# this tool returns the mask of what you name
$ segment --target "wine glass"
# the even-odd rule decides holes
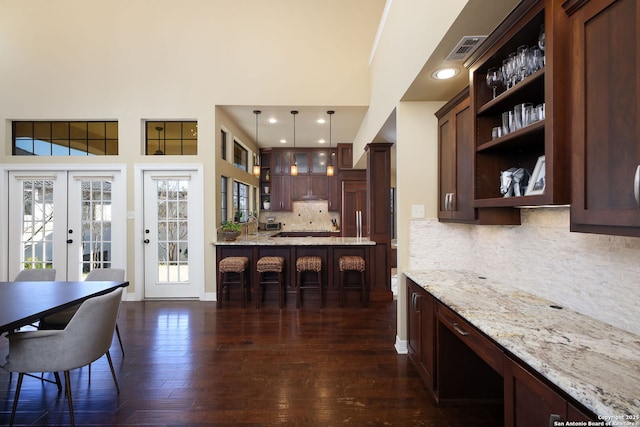
[[[497,97],[496,96],[496,90],[499,82],[502,81],[502,73],[500,69],[496,67],[492,67],[487,71],[486,80],[488,87],[492,88],[493,94],[493,98]]]
[[[538,39],[538,45],[540,49],[542,52],[542,60],[543,66],[546,65],[546,56],[545,52],[546,42],[545,30],[545,26],[543,23],[540,27],[540,29]]]

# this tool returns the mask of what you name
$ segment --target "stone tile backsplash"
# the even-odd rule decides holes
[[[332,219],[335,219],[339,226],[339,212],[329,212],[328,207],[328,201],[324,200],[316,200],[314,201],[298,201],[293,203],[291,212],[272,212],[264,211],[260,213],[259,222],[266,222],[267,218],[274,218],[274,222],[282,222],[282,229],[286,231],[333,231],[332,226]]]
[[[640,304],[640,238],[589,234],[569,232],[569,208],[522,209],[522,226],[484,226],[440,223],[436,219],[412,220],[410,227],[409,269],[467,269],[501,282],[506,283],[636,334],[640,335],[640,317],[638,308]]]

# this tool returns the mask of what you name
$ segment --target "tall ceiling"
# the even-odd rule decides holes
[[[368,106],[304,106],[294,105],[280,106],[258,105],[220,105],[219,107],[246,134],[254,137],[256,132],[256,120],[253,110],[261,110],[258,123],[258,142],[260,147],[293,147],[293,118],[290,110],[299,110],[295,120],[296,147],[312,147],[329,146],[329,118],[326,110],[333,110],[331,139],[333,144],[353,141],[361,125],[367,111]],[[463,37],[488,35],[521,0],[469,0],[467,4],[426,62],[422,69],[405,93],[400,101],[448,101],[468,84],[468,70],[463,66],[464,58],[456,60],[445,60]],[[380,130],[374,142],[395,142],[395,114],[392,114]],[[435,80],[432,76],[433,71],[446,66],[459,68],[461,73],[449,80]],[[326,124],[320,124],[316,122],[320,118],[325,118]],[[278,121],[272,124],[267,121],[273,117]],[[325,139],[325,144],[318,143],[319,139]],[[288,142],[281,143],[282,138]]]

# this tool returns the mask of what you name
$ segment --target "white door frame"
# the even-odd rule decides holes
[[[122,164],[92,164],[90,167],[85,164],[56,164],[40,163],[38,164],[0,164],[0,200],[5,200],[4,208],[0,208],[0,247],[0,279],[5,281],[10,280],[9,273],[9,205],[8,201],[9,193],[9,177],[11,172],[36,173],[44,173],[48,172],[55,173],[64,172],[85,173],[118,173],[122,178],[123,183],[127,182],[126,169],[126,165]],[[112,262],[116,265],[127,266],[127,246],[124,244],[124,249],[121,253],[113,254]],[[116,192],[122,192],[126,198],[126,183],[121,190],[116,188]],[[125,234],[122,238],[126,238],[126,229]]]
[[[128,212],[128,219],[134,219],[134,242],[133,247],[136,267],[135,272],[135,291],[133,295],[135,300],[143,300],[145,296],[144,252],[145,248],[143,242],[145,238],[144,229],[144,172],[194,172],[192,179],[200,189],[201,194],[192,194],[190,189],[190,202],[195,204],[194,211],[198,213],[198,217],[193,219],[196,225],[194,229],[204,229],[204,206],[203,199],[204,195],[203,164],[163,164],[159,165],[143,164],[134,165],[134,191],[135,197],[134,212]],[[190,251],[189,256],[194,262],[193,269],[190,276],[190,280],[201,284],[198,291],[199,300],[205,300],[204,265],[204,237],[202,233],[193,233],[193,245],[201,250]]]

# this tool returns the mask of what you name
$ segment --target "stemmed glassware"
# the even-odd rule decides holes
[[[497,97],[496,96],[496,90],[498,85],[503,79],[502,73],[500,69],[495,67],[492,67],[487,71],[486,80],[488,87],[492,88],[493,94],[493,98]]]
[[[542,62],[544,67],[546,60],[545,50],[546,46],[545,26],[543,23],[540,27],[540,29],[538,39],[538,46],[542,52]]]

